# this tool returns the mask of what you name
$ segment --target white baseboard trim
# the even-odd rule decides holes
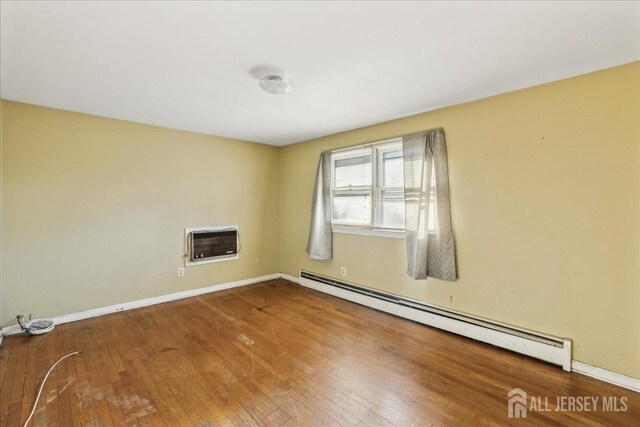
[[[278,273],[231,282],[164,295],[99,308],[53,317],[52,319],[55,325],[57,325],[119,312],[153,305],[182,299],[223,290],[244,286],[264,281],[276,279],[282,277]],[[18,325],[13,325],[2,329],[5,336],[21,333],[23,329]]]
[[[20,333],[22,332],[22,328],[18,325],[10,325],[12,326],[7,326],[1,329],[4,336],[8,336]]]
[[[335,289],[329,286],[286,274],[280,274],[282,278],[298,284],[302,286],[309,287],[331,295],[396,315],[405,318],[442,329],[449,330],[447,328],[434,325],[419,319],[414,315],[410,316],[400,310],[389,310],[394,305],[387,303],[390,307],[385,307],[385,302],[376,300],[366,301],[368,297],[346,291],[339,289]],[[575,360],[571,360],[569,365],[572,372],[586,375],[599,380],[637,392],[640,392],[640,379],[635,378],[594,366]],[[570,357],[570,351],[564,351],[563,357]],[[522,352],[515,348],[508,348],[513,351]],[[562,364],[564,366],[568,365],[565,359]],[[474,338],[480,341],[485,341],[482,339]],[[516,347],[519,343],[512,343]],[[501,347],[506,348],[507,346],[500,345]],[[457,333],[455,330],[450,332]],[[538,357],[536,354],[532,357]]]
[[[573,359],[572,366],[572,371],[584,375],[609,383],[640,393],[640,379],[638,379],[585,363]]]

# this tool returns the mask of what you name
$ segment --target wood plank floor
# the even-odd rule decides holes
[[[640,425],[640,395],[515,354],[335,298],[283,280],[273,281],[58,326],[48,335],[32,337],[7,337],[0,351],[0,426],[19,426],[26,420],[44,372],[60,357],[77,349],[83,354],[64,360],[50,376],[34,417],[34,426],[106,426],[129,425],[170,426],[254,425],[452,425]],[[565,396],[613,396],[626,398],[627,412],[554,412],[556,397]],[[507,417],[507,393],[517,386],[533,396],[547,396],[552,412],[529,412],[527,419],[511,420]]]

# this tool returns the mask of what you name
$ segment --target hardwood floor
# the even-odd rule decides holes
[[[283,280],[273,281],[58,326],[49,335],[30,337],[7,337],[0,351],[0,426],[22,426],[29,413],[40,381],[51,364],[64,355],[76,350],[83,353],[65,360],[50,375],[32,424],[43,426],[101,426],[122,425],[181,426],[244,425],[509,425],[640,425],[640,395],[515,354],[335,298]],[[599,402],[598,412],[559,412],[554,410],[557,396],[607,396],[626,397],[627,412],[603,412]],[[507,417],[507,393],[517,386],[532,396],[548,397],[551,412],[529,412],[527,419],[512,420]]]

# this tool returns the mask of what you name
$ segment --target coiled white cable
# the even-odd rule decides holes
[[[26,332],[31,335],[35,335],[44,334],[49,332],[53,330],[55,326],[53,320],[49,319],[38,319],[30,320],[25,324],[22,323],[21,318],[23,316],[18,316],[17,320],[21,328]]]
[[[33,407],[29,416],[25,422],[23,427],[26,427],[34,414],[40,397],[45,384],[50,374],[57,365],[65,359],[69,357],[80,353],[81,352],[75,351],[64,356],[60,358],[57,362],[53,364],[47,372],[41,384],[34,403]]]
[[[53,321],[49,319],[34,319],[36,320],[31,320],[27,322],[24,328],[29,334],[34,335],[38,335],[47,333],[53,330],[55,326]]]

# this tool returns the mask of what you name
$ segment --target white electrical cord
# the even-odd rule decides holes
[[[55,363],[53,364],[46,374],[42,381],[32,409],[30,414],[23,426],[26,427],[33,416],[35,412],[37,405],[38,401],[40,397],[45,384],[48,377],[53,370],[60,362],[69,357],[81,353],[76,351],[66,355],[61,358]]]
[[[31,335],[38,335],[47,333],[52,331],[55,327],[54,322],[50,319],[38,319],[30,320],[24,325],[20,319],[20,316],[18,316],[18,322],[21,328],[26,332]]]
[[[49,332],[53,330],[55,326],[52,320],[48,319],[34,319],[36,320],[31,320],[26,323],[25,329],[29,334],[34,335],[44,334]]]

